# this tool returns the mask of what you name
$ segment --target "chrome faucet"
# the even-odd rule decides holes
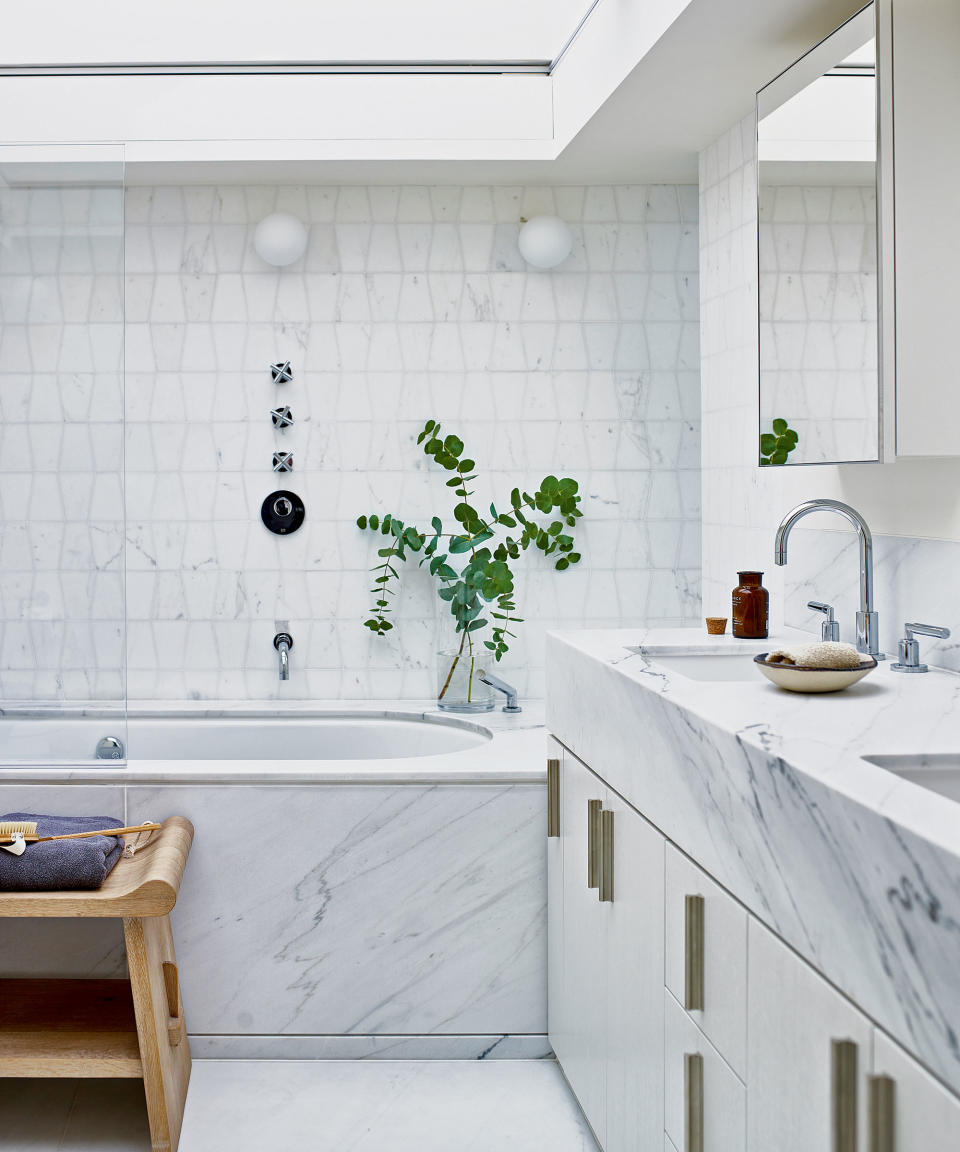
[[[879,649],[879,632],[878,615],[874,608],[873,569],[873,549],[871,533],[863,517],[849,505],[833,499],[820,498],[807,501],[797,506],[785,517],[777,529],[775,545],[775,564],[781,566],[787,564],[787,545],[789,534],[798,521],[810,513],[821,511],[834,511],[850,522],[856,530],[859,542],[860,588],[860,608],[856,616],[856,646],[858,651],[868,654],[879,660],[886,657]]]
[[[291,636],[287,633],[282,632],[275,635],[273,640],[273,644],[279,655],[279,677],[280,681],[285,681],[289,680],[289,654],[293,646],[293,641]]]
[[[496,676],[480,669],[477,674],[481,682],[505,694],[507,698],[506,703],[501,710],[507,713],[521,713],[522,709],[518,702],[518,694],[515,688]]]

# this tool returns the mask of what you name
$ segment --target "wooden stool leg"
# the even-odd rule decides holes
[[[183,1016],[173,939],[168,916],[144,918],[125,918],[123,922],[128,965],[136,1019],[153,1152],[176,1152],[178,1145],[191,1067],[189,1047]]]

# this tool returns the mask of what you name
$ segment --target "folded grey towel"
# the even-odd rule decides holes
[[[124,841],[119,837],[99,836],[86,839],[27,844],[25,852],[19,857],[0,850],[0,891],[20,891],[91,890],[99,888],[122,854]],[[55,816],[18,812],[0,816],[0,821],[36,821],[38,835],[53,835],[89,831],[110,827],[122,827],[124,823],[116,818]]]

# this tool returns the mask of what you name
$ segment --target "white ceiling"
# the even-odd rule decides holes
[[[691,0],[652,47],[630,41],[622,46],[638,63],[554,160],[514,151],[514,158],[439,159],[337,158],[297,161],[292,156],[281,165],[284,182],[333,183],[581,183],[697,181],[697,153],[752,109],[757,91],[856,11],[860,0]],[[130,23],[139,6],[126,0],[31,0],[8,13],[1,52],[8,63],[36,61],[38,43],[45,59],[88,63],[97,58],[118,60],[311,59],[549,59],[558,52],[590,6],[590,0],[456,0],[410,0],[403,6],[389,0],[361,0],[350,8],[317,0],[277,0],[267,8],[250,0],[167,0],[163,21],[146,36]],[[128,183],[277,181],[276,162],[184,160],[180,162],[127,164]],[[654,12],[668,0],[600,0],[586,30],[603,14]],[[560,97],[586,36],[582,35],[551,77],[532,81],[552,85]],[[593,60],[594,71],[610,70],[608,62]],[[242,20],[212,19],[228,10]],[[191,36],[181,35],[189,11]],[[462,78],[472,92],[479,79]]]
[[[5,7],[0,65],[121,63],[264,62],[310,61],[332,63],[359,62],[552,61],[557,57],[592,5],[592,0],[397,0],[210,0],[164,0],[163,5],[146,7],[132,0],[31,0]]]

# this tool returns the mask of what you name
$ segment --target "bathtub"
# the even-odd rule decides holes
[[[549,1056],[546,1032],[546,751],[542,704],[526,703],[520,716],[490,712],[479,723],[438,714],[431,702],[219,703],[138,703],[126,718],[122,709],[7,710],[0,715],[0,810],[112,816],[130,823],[182,814],[194,823],[196,834],[173,918],[193,1055],[223,1058],[472,1058]],[[83,920],[20,922],[17,933],[0,933],[0,975],[80,978],[121,976],[125,969],[117,924]],[[94,760],[96,744],[110,734],[125,742],[126,760]]]
[[[245,709],[226,716],[182,710],[163,712],[71,711],[9,712],[0,715],[0,767],[88,764],[116,767],[116,761],[235,761],[306,762],[394,760],[451,755],[485,746],[492,738],[491,730],[478,724],[428,713],[381,712],[317,712],[304,714]]]

